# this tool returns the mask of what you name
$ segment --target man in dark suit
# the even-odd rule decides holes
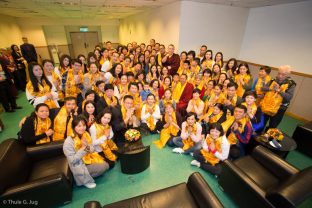
[[[22,39],[24,43],[20,46],[23,57],[27,60],[28,63],[33,62],[37,62],[37,53],[34,46],[33,45],[28,43],[28,39],[25,37],[22,38]]]

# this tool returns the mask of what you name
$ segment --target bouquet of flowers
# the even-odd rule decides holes
[[[268,129],[268,130],[265,135],[267,138],[271,138],[280,142],[281,141],[283,140],[284,136],[283,134],[279,129],[275,128],[272,128]]]
[[[138,141],[141,137],[141,135],[139,131],[134,129],[130,129],[126,131],[125,135],[125,139],[130,142]]]

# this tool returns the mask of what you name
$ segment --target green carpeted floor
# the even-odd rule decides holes
[[[102,176],[96,179],[97,187],[94,189],[88,189],[84,187],[80,187],[74,186],[72,202],[61,207],[82,207],[85,202],[91,200],[96,200],[100,201],[102,205],[135,196],[180,183],[186,181],[188,177],[192,172],[199,171],[203,176],[224,205],[226,207],[236,207],[235,203],[223,192],[219,188],[216,178],[210,174],[190,165],[192,157],[188,155],[173,154],[170,148],[167,147],[161,150],[158,149],[151,143],[158,139],[159,135],[150,135],[143,138],[144,145],[151,145],[151,163],[149,168],[143,172],[135,175],[127,175],[121,173],[119,163],[111,170],[107,172]],[[20,93],[17,103],[23,107],[22,111],[18,109],[16,113],[1,113],[0,117],[4,123],[5,128],[0,134],[0,141],[10,138],[16,138],[16,134],[19,129],[18,124],[21,118],[29,114],[33,110],[32,106],[28,104],[24,93]],[[300,169],[311,166],[312,162],[312,158],[306,156],[296,151],[292,151],[287,158],[288,162]],[[282,123],[279,127],[290,136],[299,122],[299,121],[289,117],[285,116]],[[311,205],[304,205],[304,207],[312,207]]]

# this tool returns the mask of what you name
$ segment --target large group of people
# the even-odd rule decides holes
[[[64,140],[63,149],[77,184],[92,188],[96,186],[93,178],[114,167],[118,157],[118,149],[126,143],[124,135],[128,129],[137,129],[146,134],[159,134],[159,139],[153,143],[159,148],[169,145],[174,153],[189,154],[194,158],[191,164],[219,176],[221,170],[221,162],[226,159],[235,159],[246,154],[246,147],[251,139],[265,131],[266,123],[268,128],[277,128],[293,96],[296,84],[290,77],[290,66],[281,66],[275,78],[270,77],[271,68],[267,66],[260,67],[258,77],[252,77],[247,63],[238,63],[234,57],[224,63],[222,51],[214,54],[205,44],[201,46],[198,54],[193,50],[176,54],[174,45],[170,44],[167,48],[151,39],[148,45],[143,43],[139,45],[135,42],[113,48],[109,41],[102,46],[98,45],[87,56],[81,55],[73,59],[68,55],[61,55],[60,66],[54,67],[52,60],[43,60],[42,65],[31,60],[28,64],[29,81],[25,86],[27,100],[35,107],[35,111],[21,122],[20,140],[32,145]],[[0,70],[0,84],[3,76]],[[17,106],[13,103],[12,108]]]

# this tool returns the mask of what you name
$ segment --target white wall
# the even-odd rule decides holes
[[[181,1],[180,36],[179,44],[180,46],[180,51],[186,50],[187,51],[192,49],[198,52],[201,45],[206,44],[208,48],[213,50],[214,54],[218,51],[222,51],[224,55],[225,60],[232,57],[238,57],[242,42],[248,17],[249,9],[212,4],[187,1]]]
[[[264,7],[251,9],[248,19],[247,26],[240,54],[239,59],[260,64],[264,64],[276,67],[286,64],[293,66],[294,71],[311,74],[312,46],[312,1],[306,1],[297,3],[277,5],[276,6]]]
[[[0,15],[0,47],[9,47],[13,44],[17,44],[18,45],[22,44],[22,34],[19,26],[17,23],[15,18],[4,15]]]
[[[161,7],[142,13],[131,16],[121,20],[119,30],[119,39],[122,44],[126,44],[129,42],[136,41],[139,43],[145,42],[144,43],[148,44],[150,39],[153,38],[157,40],[155,41],[167,45],[171,43],[175,45],[177,50],[179,46],[179,39],[180,17],[180,2],[176,2],[171,4]]]

